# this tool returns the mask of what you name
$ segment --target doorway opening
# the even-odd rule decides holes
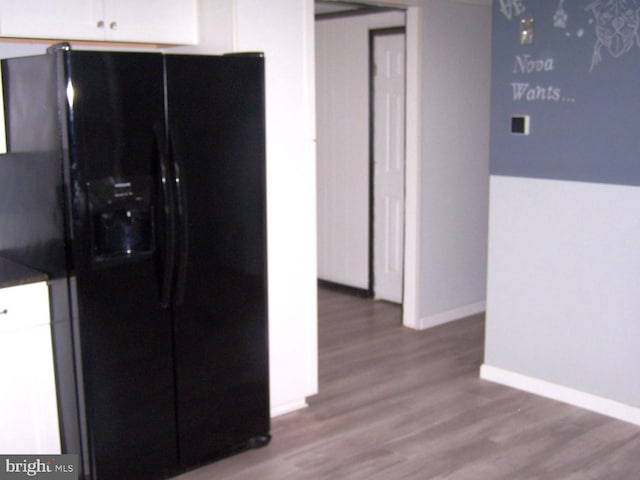
[[[316,62],[317,158],[318,280],[323,284],[335,285],[373,297],[375,285],[371,280],[374,275],[370,252],[372,231],[371,215],[372,201],[370,138],[371,119],[367,113],[370,105],[369,84],[369,31],[401,26],[405,27],[405,68],[406,86],[404,151],[404,217],[400,222],[403,227],[403,239],[395,241],[403,244],[401,260],[401,300],[404,326],[413,327],[418,317],[419,290],[420,173],[421,143],[421,45],[423,14],[421,7],[389,2],[386,5],[395,7],[376,14],[352,11],[347,13],[332,12],[329,17],[317,14],[315,25]],[[352,93],[338,95],[335,102],[327,101],[327,86],[341,86],[361,81]],[[337,28],[339,22],[348,21],[367,18],[365,30],[355,38],[353,26]],[[344,105],[355,101],[364,104],[365,115],[354,116],[352,111],[343,109]],[[335,57],[352,53],[355,47],[359,49],[356,60],[340,64]],[[350,5],[373,7],[369,1],[349,2]],[[348,68],[356,63],[359,67],[356,74],[347,74]],[[327,138],[325,129],[337,131],[338,137]],[[339,149],[346,149],[347,154],[341,154]],[[334,5],[339,2],[319,2]]]
[[[318,274],[322,281],[360,290],[363,295],[402,303],[403,228],[404,114],[404,36],[405,12],[401,10],[390,12],[342,15],[316,20],[317,153],[318,195]],[[393,183],[399,186],[399,191],[392,191],[387,187]],[[393,294],[388,294],[393,279],[396,285]],[[387,222],[374,222],[386,218]]]

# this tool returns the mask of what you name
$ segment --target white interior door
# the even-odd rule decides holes
[[[373,37],[373,58],[375,63],[373,85],[373,150],[374,172],[373,185],[374,191],[373,236],[374,294],[375,298],[401,303],[402,298],[404,222],[405,110],[405,33],[380,32]]]

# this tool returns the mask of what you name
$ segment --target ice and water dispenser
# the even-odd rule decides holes
[[[150,176],[112,178],[111,177],[92,181],[87,184],[89,200],[89,208],[92,226],[92,240],[93,260],[97,262],[131,259],[148,256],[153,250],[153,229],[152,180]]]

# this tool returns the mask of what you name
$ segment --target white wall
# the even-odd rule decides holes
[[[402,26],[405,22],[405,15],[401,12],[370,15],[315,21],[316,41],[317,171],[318,233],[318,275],[321,279],[362,289],[369,289],[369,164],[370,160],[369,143],[369,29]]]
[[[239,51],[264,51],[266,62],[267,157],[270,351],[272,414],[279,414],[305,405],[305,397],[317,393],[317,304],[315,162],[314,45],[313,0],[269,0],[268,7],[263,0],[236,0],[235,49]]]
[[[235,19],[236,2],[233,0],[198,0],[198,44],[191,46],[170,48],[170,51],[188,53],[218,54],[230,52],[234,51],[235,30],[236,26]]]
[[[548,383],[539,393],[556,398],[559,385],[578,391],[563,400],[579,404],[585,393],[637,408],[634,414],[617,415],[618,407],[599,409],[590,404],[584,406],[640,424],[640,383],[636,381],[640,340],[640,197],[640,187],[499,176],[491,176],[491,191],[489,271],[485,359],[485,377],[508,384],[519,377],[516,387],[530,390],[538,379]],[[495,378],[495,368],[508,370]]]
[[[485,307],[488,189],[491,47],[491,7],[453,2],[447,0],[424,0],[423,55],[423,106],[421,183],[420,301],[418,326],[424,328],[482,311]]]

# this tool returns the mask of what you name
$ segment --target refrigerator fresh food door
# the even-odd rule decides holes
[[[68,55],[70,77],[66,87],[70,113],[69,133],[71,146],[69,155],[72,189],[73,256],[75,265],[75,296],[85,400],[89,467],[94,479],[163,479],[173,472],[177,460],[171,311],[160,307],[164,265],[162,235],[166,221],[162,200],[160,152],[164,145],[156,131],[164,126],[163,56],[158,54],[71,51]]]
[[[268,388],[265,187],[264,62],[261,56],[218,57],[166,55],[166,66],[170,156],[177,182],[176,296],[174,300],[179,442],[180,446],[180,462],[183,468],[268,442],[270,429]]]

